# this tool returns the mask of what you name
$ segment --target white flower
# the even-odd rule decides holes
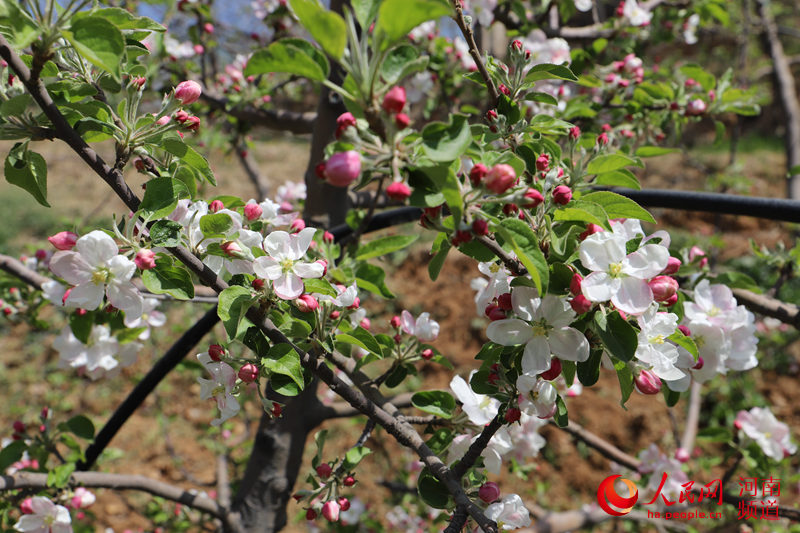
[[[513,424],[508,427],[508,432],[513,443],[513,455],[519,461],[529,458],[536,457],[541,449],[545,446],[546,442],[543,436],[538,433],[539,429],[549,423],[545,420],[522,412],[519,424]]]
[[[481,453],[486,469],[491,473],[496,475],[500,473],[502,465],[502,457],[514,449],[514,445],[508,432],[507,428],[500,428],[492,437],[486,447]],[[455,437],[448,448],[447,463],[451,464],[461,459],[468,450],[471,445],[479,436],[477,435],[463,434]]]
[[[307,192],[306,185],[304,182],[287,182],[278,187],[276,198],[279,204],[285,202],[290,203],[290,204],[300,200],[305,200]]]
[[[121,345],[115,337],[111,336],[109,328],[104,325],[94,325],[89,336],[88,344],[84,344],[74,336],[69,326],[65,326],[53,343],[53,347],[60,355],[59,364],[61,368],[68,367],[85,370],[86,374],[93,380],[106,376],[112,377],[118,373],[121,367],[130,366],[135,360],[136,354],[143,345],[135,342],[131,342]]]
[[[353,282],[350,286],[346,287],[338,284],[334,287],[339,294],[335,298],[328,295],[324,295],[317,293],[312,294],[321,302],[332,302],[336,307],[347,308],[353,306],[358,298],[358,290],[356,282]]]
[[[422,72],[417,73],[408,80],[406,87],[406,92],[407,100],[411,105],[429,97],[434,86],[434,83],[432,73],[426,70]]]
[[[136,265],[124,256],[118,254],[118,248],[113,239],[102,231],[96,230],[78,239],[75,247],[78,251],[60,251],[55,254],[50,263],[51,271],[74,286],[70,291],[65,301],[65,305],[71,307],[81,307],[88,310],[98,309],[105,295],[113,306],[132,316],[140,316],[142,311],[142,297],[130,280],[136,270]]]
[[[698,27],[700,22],[700,17],[696,12],[687,19],[684,25],[683,32],[684,39],[687,44],[692,45],[697,43],[698,39],[696,33]]]
[[[501,502],[490,505],[485,512],[486,517],[496,522],[499,530],[513,530],[528,526],[532,523],[528,511],[519,495],[515,494],[511,494],[503,498]]]
[[[269,234],[264,240],[264,248],[269,256],[256,258],[253,264],[254,272],[259,276],[273,281],[273,289],[280,298],[288,300],[296,298],[301,295],[304,289],[302,278],[320,278],[324,272],[324,268],[322,264],[314,262],[304,262],[300,261],[306,253],[316,231],[314,228],[305,228],[296,234],[291,235],[283,231],[275,231]]]
[[[482,26],[487,27],[491,25],[494,19],[493,11],[497,5],[498,1],[496,0],[470,0],[464,3],[468,10],[476,16],[478,24]]]
[[[462,404],[462,408],[469,418],[472,423],[481,426],[488,424],[497,415],[500,405],[499,401],[489,396],[475,393],[464,379],[459,376],[454,376],[450,383],[450,388]],[[471,379],[475,372],[474,370],[469,377]]]
[[[30,533],[72,533],[71,518],[68,509],[65,507],[54,503],[47,498],[38,496],[34,496],[31,500],[31,507],[34,514],[27,514],[22,516],[14,526],[15,531]]]
[[[659,313],[657,304],[655,304],[637,319],[641,330],[638,336],[638,343],[635,355],[637,359],[651,366],[654,372],[659,378],[667,380],[675,380],[683,377],[684,373],[675,366],[679,356],[676,346],[666,340],[677,330],[678,316],[672,313]]]
[[[296,217],[296,213],[281,213],[279,204],[265,198],[265,200],[257,205],[262,209],[260,220],[270,226],[286,226],[292,223]],[[255,201],[251,199],[248,203],[252,202],[255,203]]]
[[[653,294],[646,280],[659,274],[666,267],[669,257],[669,249],[659,244],[647,244],[630,254],[626,254],[626,238],[617,233],[604,231],[596,233],[586,238],[579,246],[580,259],[583,266],[592,272],[583,280],[581,287],[583,295],[592,302],[610,301],[619,309],[627,313],[637,315],[645,312],[653,301]]]
[[[559,38],[548,38],[542,30],[536,29],[531,32],[523,42],[523,48],[531,53],[529,66],[545,63],[560,64],[571,61],[570,48],[566,40]]]
[[[584,335],[568,325],[575,319],[575,313],[565,299],[549,294],[540,299],[535,288],[519,286],[513,289],[511,298],[513,311],[522,319],[513,318],[495,321],[490,323],[487,329],[487,336],[491,341],[504,346],[525,344],[522,362],[523,373],[533,376],[546,371],[550,368],[553,353],[563,359],[579,362],[587,361],[589,354],[589,345]]]
[[[725,328],[733,327],[746,323],[746,316],[736,315],[739,321],[732,322],[738,304],[730,288],[725,285],[719,284],[711,285],[708,279],[704,279],[694,288],[693,301],[684,303],[684,310],[688,322],[704,322]]]
[[[436,339],[439,335],[440,327],[438,323],[430,318],[430,314],[426,312],[421,313],[419,317],[415,320],[411,314],[407,310],[403,310],[401,314],[401,321],[402,329],[408,334],[416,337],[423,342],[430,342]]]
[[[60,283],[54,280],[49,280],[41,284],[41,288],[43,293],[43,297],[55,305],[59,307],[64,307],[64,296],[66,292],[66,287]]]
[[[240,406],[232,391],[236,381],[236,372],[231,366],[222,361],[214,362],[208,353],[197,354],[198,360],[202,363],[211,375],[213,379],[197,378],[201,388],[200,397],[204,400],[214,398],[220,411],[220,417],[210,422],[214,426],[218,426],[238,413]]]
[[[478,270],[490,279],[478,278],[474,278],[471,282],[471,288],[477,291],[475,297],[476,311],[478,316],[483,316],[486,308],[490,302],[499,296],[510,292],[509,280],[511,276],[504,266],[491,262],[483,262],[478,265]]]
[[[637,0],[625,0],[623,11],[623,15],[627,18],[632,26],[643,26],[650,23],[653,14],[638,5]]]
[[[550,382],[540,379],[539,377],[526,374],[521,374],[517,379],[516,386],[519,392],[525,399],[519,404],[522,411],[542,419],[551,418],[555,413],[558,394],[555,388]]]
[[[139,340],[147,340],[150,336],[150,328],[163,326],[166,322],[166,316],[162,312],[155,310],[160,302],[155,298],[145,298],[143,304],[143,310],[141,316],[137,317],[125,317],[124,323],[127,328],[134,328],[143,327],[147,328],[138,336]]]
[[[738,411],[736,419],[736,427],[748,438],[756,442],[766,455],[776,461],[780,461],[786,457],[797,453],[797,446],[790,439],[790,431],[787,425],[778,421],[771,411],[767,408],[754,407],[749,411]]]
[[[437,30],[437,21],[431,20],[421,24],[417,26],[409,32],[409,35],[412,40],[417,41],[425,37],[430,34],[435,34]]]
[[[345,526],[358,524],[361,516],[366,512],[366,505],[361,500],[356,497],[350,499],[350,508],[346,511],[341,511],[339,517],[341,523]]]
[[[574,0],[575,8],[579,11],[583,12],[587,12],[591,10],[593,6],[593,0]]]
[[[472,71],[477,70],[477,66],[469,52],[469,46],[463,38],[457,35],[453,40],[453,45],[456,51],[456,55],[464,69]]]

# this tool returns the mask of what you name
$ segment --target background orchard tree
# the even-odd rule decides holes
[[[4,176],[45,208],[68,200],[47,192],[51,142],[64,143],[125,205],[112,219],[64,224],[22,261],[1,255],[0,298],[9,327],[50,331],[57,362],[46,367],[95,395],[110,385],[128,394],[109,418],[88,417],[69,404],[20,408],[0,455],[3,527],[18,531],[91,529],[95,488],[141,490],[156,497],[142,513],[164,530],[278,531],[287,525],[291,508],[304,527],[340,531],[568,530],[595,525],[611,517],[599,508],[570,509],[523,485],[552,425],[615,464],[646,499],[725,501],[731,525],[754,514],[770,528],[796,528],[796,444],[744,373],[765,365],[796,374],[797,361],[778,352],[797,337],[752,313],[797,327],[796,290],[794,249],[754,246],[751,258],[726,266],[679,231],[671,236],[643,206],[690,209],[797,222],[795,201],[641,189],[645,159],[685,151],[684,166],[700,164],[687,148],[712,136],[731,147],[725,165],[703,168],[709,189],[727,192],[741,187],[737,146],[767,100],[757,84],[772,72],[785,126],[788,196],[794,199],[800,128],[791,63],[779,37],[792,6],[714,1],[636,3],[403,0],[259,1],[244,6],[185,0],[172,2],[5,2],[0,5],[0,48],[4,82],[0,87],[0,136],[8,142]],[[188,404],[214,399],[205,442],[220,452],[212,492],[188,491],[153,477],[102,472],[113,437],[169,374],[197,384]],[[426,271],[437,283],[447,260],[472,259],[475,313],[480,344],[469,367],[453,373],[453,355],[436,349],[440,335],[476,335],[467,318],[440,326],[436,300],[410,309],[390,302],[404,288],[387,258],[401,254],[419,240],[430,246]],[[644,449],[613,443],[579,426],[567,411],[585,387],[604,388],[625,408],[636,388],[654,410],[671,414],[673,435]],[[265,177],[256,150],[265,129],[311,136],[305,176]],[[378,451],[391,464],[383,482],[397,506],[366,511]],[[747,488],[742,479],[782,478],[786,497]],[[218,181],[249,181],[252,198],[214,189]],[[211,169],[217,152],[232,154],[240,166]],[[145,363],[138,354],[170,345],[160,359]],[[423,384],[436,367],[449,388]],[[419,225],[374,236],[373,232],[412,221]],[[412,468],[395,452],[402,447],[416,455]],[[244,429],[240,443],[230,439],[238,417]],[[337,435],[335,418],[358,429]],[[261,416],[252,436],[249,416],[256,410]],[[647,513],[632,512],[625,519],[648,521]],[[769,348],[757,351],[758,327]],[[170,513],[164,499],[186,506]],[[178,339],[157,333],[166,323]],[[765,73],[753,71],[764,56]],[[221,322],[217,337],[204,339]]]

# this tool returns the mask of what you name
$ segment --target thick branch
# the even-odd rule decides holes
[[[48,278],[28,268],[19,261],[12,257],[6,255],[0,254],[0,269],[9,273],[15,276],[27,284],[37,289],[41,289],[42,284],[50,280]]]
[[[135,490],[144,492],[173,501],[210,514],[217,518],[221,519],[228,529],[232,531],[241,531],[238,522],[238,518],[216,502],[208,497],[195,491],[187,490],[144,476],[94,472],[74,472],[71,477],[74,482],[88,488],[106,488],[118,490]],[[0,476],[0,491],[23,489],[34,489],[39,490],[47,487],[47,474],[41,473],[20,472],[16,474]]]
[[[757,294],[744,289],[734,288],[732,291],[739,304],[743,305],[754,312],[777,319],[796,328],[800,329],[800,309],[794,304],[786,303],[762,294]]]
[[[460,479],[475,463],[487,446],[490,440],[503,424],[502,416],[498,413],[490,423],[486,425],[479,436],[470,446],[466,453],[452,469],[453,475]]]

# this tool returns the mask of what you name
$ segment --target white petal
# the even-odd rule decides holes
[[[543,298],[536,316],[544,318],[549,326],[556,328],[561,328],[569,325],[575,318],[576,314],[569,304],[564,298],[549,294]]]
[[[62,278],[71,284],[75,285],[90,281],[93,269],[82,257],[79,253],[71,251],[58,251],[52,257],[50,263],[50,270],[56,275]]]
[[[562,359],[578,362],[585,362],[589,357],[589,345],[585,336],[573,327],[566,327],[561,329],[556,329],[551,332],[548,338],[550,348],[555,355]]]
[[[273,231],[264,239],[264,248],[268,255],[278,259],[286,258],[290,252],[290,235],[284,231]]]
[[[325,268],[322,264],[314,262],[310,263],[296,262],[293,267],[293,271],[301,278],[319,278],[323,275]]]
[[[273,281],[273,288],[275,292],[280,298],[288,300],[296,298],[302,294],[304,287],[302,280],[294,274],[292,272],[283,274],[277,279]]]
[[[581,262],[585,268],[594,271],[606,271],[610,263],[620,263],[625,257],[625,242],[623,238],[610,232],[598,232],[586,238],[579,246],[579,253]]]
[[[136,266],[134,262],[121,255],[116,255],[108,261],[108,266],[115,278],[126,281],[130,280],[136,270]]]
[[[646,281],[633,277],[627,277],[622,279],[618,292],[611,298],[612,303],[619,309],[629,314],[637,315],[645,312],[653,301],[653,295],[651,290]]]
[[[103,299],[105,293],[103,284],[97,285],[91,282],[87,282],[72,288],[65,302],[66,306],[71,306],[83,308],[89,310],[97,309],[100,305]]]
[[[451,379],[450,388],[462,404],[469,404],[476,403],[476,395],[465,380],[459,376],[455,376]]]
[[[264,279],[275,280],[279,278],[282,273],[282,269],[277,260],[271,257],[262,257],[256,258],[253,263],[253,269],[256,275]]]
[[[619,290],[620,282],[619,278],[612,278],[605,272],[599,271],[589,274],[581,283],[581,290],[584,297],[593,302],[604,302],[610,300],[613,295]]]
[[[138,317],[142,316],[143,299],[137,288],[131,283],[127,281],[123,282],[112,281],[107,288],[108,301],[115,307],[125,312],[126,316]]]
[[[293,236],[290,242],[291,250],[291,258],[297,260],[303,257],[308,249],[316,231],[315,228],[307,227],[302,230]]]
[[[410,335],[414,335],[416,330],[416,321],[408,310],[403,310],[401,313],[401,325],[404,332]]]
[[[511,294],[512,308],[517,316],[524,320],[532,320],[535,312],[541,303],[536,288],[525,286],[518,286],[513,289]]]
[[[97,266],[104,264],[118,254],[118,247],[112,238],[101,230],[95,230],[77,240],[76,245],[77,250],[90,265]]]
[[[487,328],[487,336],[491,341],[504,346],[512,346],[527,343],[533,336],[533,331],[531,327],[527,322],[517,319],[505,319],[491,322]]]
[[[667,248],[657,244],[650,244],[641,247],[638,251],[631,253],[623,262],[623,267],[622,272],[631,276],[642,279],[648,279],[659,274],[667,265],[670,256]]]
[[[536,375],[546,371],[550,368],[552,359],[550,347],[548,342],[544,336],[535,336],[526,344],[521,362],[523,373],[530,375]]]

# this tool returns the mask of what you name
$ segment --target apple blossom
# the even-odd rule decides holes
[[[385,94],[382,105],[383,110],[392,114],[400,113],[403,109],[406,103],[406,93],[404,88],[400,86],[394,86]]]
[[[410,197],[411,191],[409,187],[405,183],[401,182],[394,182],[387,187],[386,192],[387,196],[394,201],[403,202]]]
[[[210,422],[214,426],[218,426],[238,413],[240,408],[237,398],[232,394],[236,379],[236,373],[232,367],[225,362],[213,360],[209,353],[197,354],[197,358],[211,375],[213,379],[197,378],[201,388],[200,397],[204,400],[214,398],[220,411],[220,416]]]
[[[636,0],[625,0],[623,10],[623,16],[628,19],[632,26],[644,26],[650,23],[653,14],[638,4]]]
[[[482,450],[481,454],[487,471],[493,474],[499,474],[502,467],[502,460],[505,455],[512,451],[514,447],[509,433],[507,427],[501,427],[492,437],[489,441],[488,445]],[[451,464],[458,460],[460,460],[467,451],[472,443],[479,438],[478,435],[473,436],[469,434],[455,436],[448,449],[447,463]]]
[[[150,328],[163,326],[166,322],[166,316],[161,312],[156,310],[160,302],[155,298],[145,298],[143,302],[142,314],[139,317],[125,316],[124,323],[127,328],[136,328],[143,327],[147,328],[138,336],[138,340],[147,340],[150,336]]]
[[[516,171],[509,164],[497,164],[489,170],[485,178],[484,183],[489,190],[497,194],[501,194],[513,186],[517,181]]]
[[[524,413],[535,416],[542,419],[551,418],[555,413],[558,394],[555,388],[551,383],[540,378],[529,374],[523,373],[518,376],[516,386],[523,398],[520,406]]]
[[[490,505],[485,512],[486,517],[496,522],[499,530],[513,530],[529,526],[531,521],[528,511],[519,495],[515,494],[511,494],[503,498],[501,502]]]
[[[636,390],[643,394],[648,395],[656,394],[661,391],[662,383],[658,376],[649,370],[642,370],[635,378],[634,383]]]
[[[88,507],[95,503],[96,499],[95,495],[87,489],[83,487],[77,487],[74,491],[70,502],[75,509],[83,509]]]
[[[108,327],[104,325],[93,325],[90,332],[87,345],[76,338],[69,326],[65,326],[53,342],[53,347],[59,354],[59,366],[63,368],[68,366],[84,371],[93,380],[106,376],[114,376],[119,372],[120,368],[128,366],[134,362],[137,354],[143,345],[136,342],[129,342],[121,345],[116,338],[112,336]]]
[[[407,310],[403,310],[401,314],[401,322],[403,330],[408,334],[416,337],[423,342],[429,342],[433,341],[438,337],[440,328],[439,324],[430,318],[430,313],[424,312],[415,320],[411,314]]]
[[[118,247],[112,238],[102,231],[96,230],[76,240],[76,251],[58,251],[52,258],[50,264],[51,271],[74,286],[65,300],[65,305],[72,307],[79,307],[91,310],[99,308],[105,294],[112,306],[124,311],[126,315],[139,316],[142,311],[142,297],[130,280],[136,269],[136,264],[118,253]]]
[[[765,455],[776,461],[781,461],[784,457],[797,453],[797,446],[790,439],[790,431],[787,425],[778,421],[771,411],[767,408],[754,407],[748,411],[741,410],[736,415],[736,426],[744,437],[757,443]]]
[[[682,470],[681,462],[673,458],[669,458],[661,452],[656,444],[652,444],[649,448],[640,452],[639,457],[640,462],[639,473],[652,473],[646,487],[643,492],[654,494],[661,484],[662,478],[666,473],[666,479],[661,491],[661,495],[673,501],[677,500],[684,491],[684,486],[689,480],[687,476]]]
[[[522,372],[534,376],[551,368],[551,353],[569,361],[582,362],[589,358],[589,345],[584,335],[568,325],[575,319],[575,314],[567,301],[550,293],[539,299],[536,289],[525,286],[517,286],[512,291],[512,306],[515,314],[519,317],[493,322],[488,326],[486,334],[491,341],[504,346],[525,344],[522,360]]]
[[[314,228],[306,228],[293,236],[283,231],[275,231],[269,234],[264,240],[264,246],[267,256],[256,258],[253,264],[253,269],[258,276],[272,281],[274,291],[280,298],[288,300],[296,298],[302,294],[304,287],[302,278],[318,278],[323,275],[324,267],[318,263],[300,261],[306,253],[316,231]]]
[[[30,501],[31,514],[24,514],[14,526],[15,531],[29,533],[72,533],[71,518],[68,509],[65,507],[54,503],[47,498],[39,496],[33,496]]]
[[[462,408],[472,423],[481,426],[488,424],[497,415],[500,405],[499,401],[487,395],[479,394],[475,393],[467,382],[459,376],[454,376],[451,380],[450,387],[456,397],[462,404]],[[476,371],[470,373],[469,379],[471,380]]]
[[[192,80],[187,80],[178,84],[175,90],[175,98],[179,101],[181,105],[190,105],[198,100],[202,92],[202,88],[199,83]]]
[[[358,178],[361,172],[361,156],[356,150],[334,153],[326,162],[324,168],[324,175],[330,184],[337,187],[347,187]]]
[[[497,484],[493,482],[486,482],[480,487],[478,492],[479,498],[483,501],[487,503],[491,503],[495,501],[499,498],[500,494],[500,490]]]
[[[57,249],[63,251],[71,250],[76,244],[78,239],[78,235],[70,231],[63,231],[48,237],[48,241]]]

